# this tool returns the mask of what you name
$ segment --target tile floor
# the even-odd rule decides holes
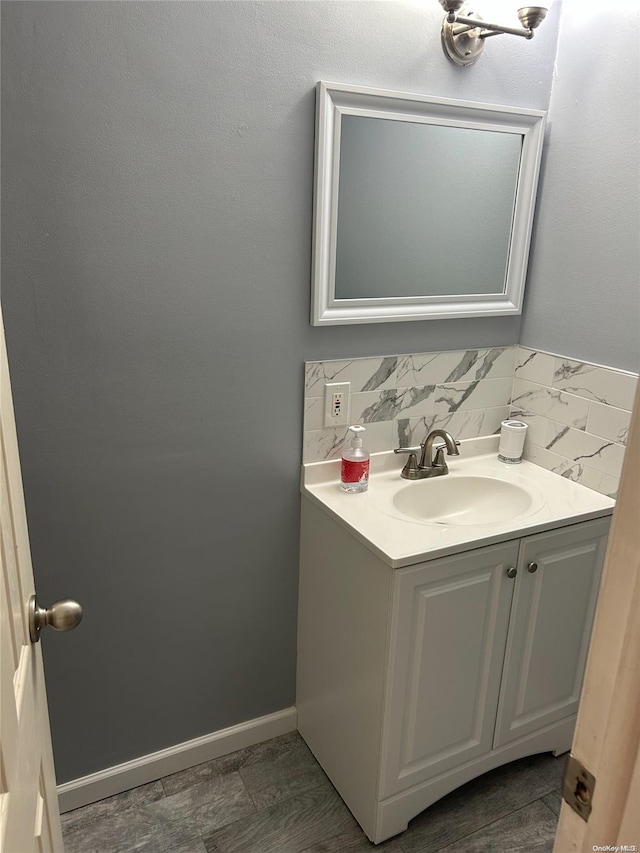
[[[355,853],[377,850],[387,853],[516,853],[552,851],[559,806],[564,761],[547,754],[522,759],[480,777],[442,799],[412,821],[406,832],[376,847],[371,845],[298,734],[291,733],[172,775],[124,793],[62,815],[66,853],[288,853]]]

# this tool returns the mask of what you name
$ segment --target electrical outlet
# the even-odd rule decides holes
[[[350,393],[350,382],[342,383],[325,383],[325,412],[324,423],[325,427],[345,425],[349,425]]]

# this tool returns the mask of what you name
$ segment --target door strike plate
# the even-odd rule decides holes
[[[596,779],[573,755],[569,754],[563,785],[563,797],[566,803],[586,822],[591,812]]]

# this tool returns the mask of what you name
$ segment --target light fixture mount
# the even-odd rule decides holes
[[[483,51],[486,38],[501,34],[511,34],[530,39],[534,37],[534,31],[546,17],[547,8],[536,6],[521,7],[517,12],[522,28],[510,27],[485,21],[479,14],[463,6],[464,0],[438,0],[447,14],[442,24],[441,39],[444,52],[449,60],[459,66],[469,66],[478,60]]]
[[[484,49],[484,39],[480,38],[481,29],[477,27],[473,28],[466,27],[459,32],[455,31],[461,29],[459,24],[449,23],[445,17],[441,32],[441,41],[443,49],[448,59],[457,65],[462,66],[470,65],[478,60]],[[469,10],[463,10],[481,23],[482,17]]]

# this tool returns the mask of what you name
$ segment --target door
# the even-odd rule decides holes
[[[29,607],[34,587],[4,336],[0,317],[0,363],[1,521],[0,656],[0,853],[59,853],[63,850],[40,644],[30,640]],[[47,620],[47,614],[34,611],[34,619]]]
[[[512,542],[438,560],[407,570],[396,570],[393,611],[394,641],[390,656],[392,663],[387,701],[387,714],[381,798],[387,797],[491,751],[500,682],[519,543]]]
[[[609,523],[607,518],[529,537],[522,541],[513,602],[496,730],[495,747],[504,745],[576,714],[604,559]]]
[[[640,843],[640,708],[640,531],[639,518],[640,496],[640,391],[639,387],[630,429],[618,500],[613,519],[601,591],[599,598],[574,740],[571,752],[596,779],[592,810],[587,822],[563,801],[554,853],[576,853],[600,849],[637,849]]]

